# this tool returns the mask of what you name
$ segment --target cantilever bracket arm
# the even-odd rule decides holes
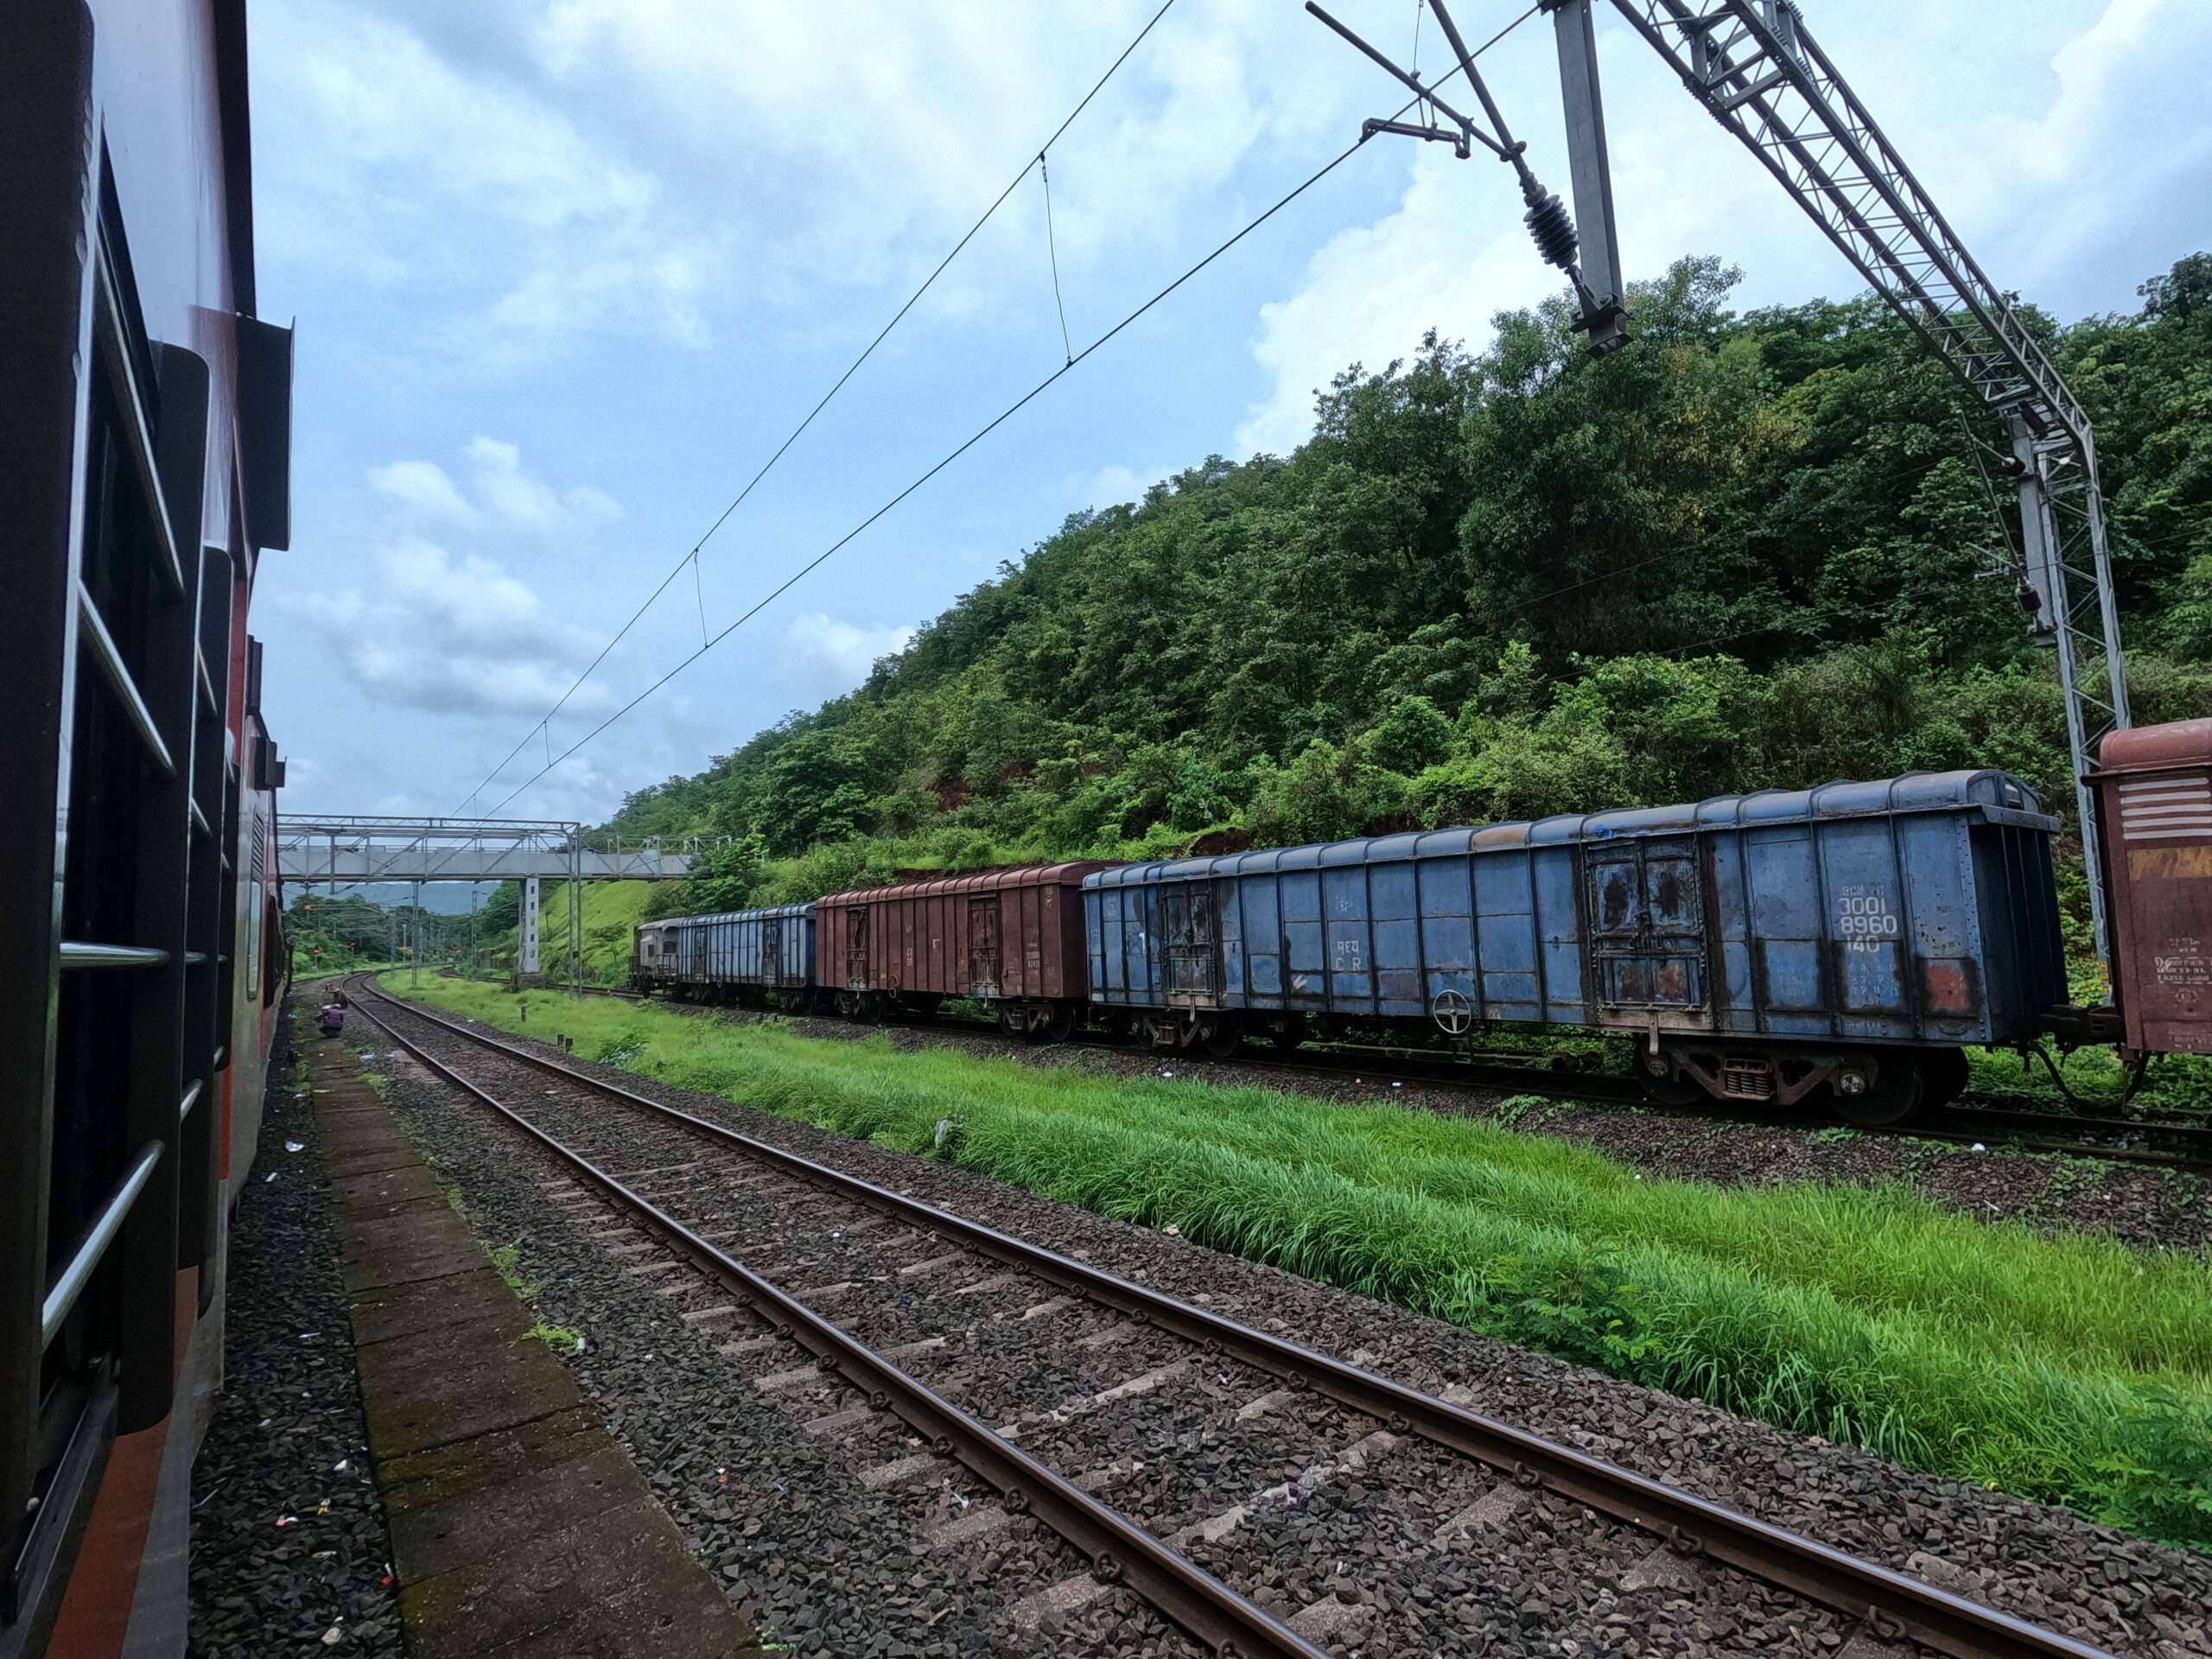
[[[1459,159],[1467,159],[1471,154],[1470,139],[1471,136],[1466,129],[1426,126],[1378,118],[1370,118],[1362,124],[1362,142],[1379,133],[1408,137],[1422,140],[1451,143]]]

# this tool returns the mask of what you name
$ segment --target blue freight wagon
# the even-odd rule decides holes
[[[649,995],[657,990],[687,1000],[810,1009],[815,1001],[816,906],[811,903],[680,918],[642,925],[637,929],[632,978],[633,988]]]
[[[2056,824],[2018,778],[1986,769],[1717,798],[1697,803],[1105,868],[1084,881],[1090,993],[1094,1009],[1135,1021],[1156,1041],[1227,1053],[1250,1033],[1295,1045],[1313,1026],[1425,1020],[1453,1037],[1489,1023],[1544,1024],[1633,1033],[1649,1086],[1661,1098],[1722,1097],[1824,1104],[1866,1121],[1888,1121],[1959,1093],[1967,1080],[1961,1045],[2028,1041],[2065,995],[2051,847]]]

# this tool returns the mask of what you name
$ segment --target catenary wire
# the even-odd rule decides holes
[[[1363,134],[1141,303],[992,418],[712,637],[707,643],[682,659],[503,798],[490,810],[496,814],[667,684],[1036,398],[1350,159],[1369,141]],[[1471,60],[1491,49],[1540,10],[1538,0],[1468,54]],[[1456,68],[1436,83],[1440,88],[1462,71]],[[1409,99],[1396,114],[1402,116],[1417,100]]]
[[[1031,172],[1043,165],[1045,153],[1064,134],[1171,9],[1175,0],[1165,1],[1045,143],[981,215],[704,531],[542,718],[539,726],[545,727],[621,642],[681,572],[685,563],[696,561],[700,551],[912,309]],[[476,799],[517,757],[537,728],[534,727],[463,800],[462,806]]]

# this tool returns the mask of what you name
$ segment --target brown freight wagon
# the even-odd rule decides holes
[[[820,984],[836,994],[838,1008],[849,1017],[878,1020],[894,1015],[928,1016],[946,997],[969,997],[995,1006],[1002,1027],[1011,1033],[1063,1038],[1071,1033],[1087,1007],[1086,948],[1080,884],[1102,862],[1084,861],[1012,869],[834,894],[818,900],[817,970]]]

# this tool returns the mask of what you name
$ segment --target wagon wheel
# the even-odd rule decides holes
[[[1715,1104],[1713,1096],[1695,1077],[1686,1072],[1669,1077],[1656,1077],[1647,1072],[1642,1078],[1642,1085],[1647,1099],[1656,1105],[1676,1109]]]
[[[1300,1014],[1286,1014],[1271,1033],[1274,1046],[1286,1052],[1297,1049],[1307,1039],[1307,1027],[1306,1018]]]
[[[1227,1059],[1235,1054],[1241,1044],[1242,1033],[1240,1025],[1231,1015],[1219,1015],[1205,1024],[1199,1033],[1199,1043],[1208,1055],[1217,1059]]]
[[[1934,1109],[1948,1104],[1964,1092],[1971,1081],[1971,1069],[1963,1048],[1941,1048],[1926,1051],[1917,1059],[1923,1085],[1923,1107]]]
[[[1070,1040],[1075,1033],[1077,1023],[1077,1011],[1074,1003],[1063,1001],[1054,1005],[1045,1033],[1048,1040],[1056,1043],[1063,1043]]]
[[[1431,1011],[1433,1020],[1445,1034],[1454,1037],[1462,1035],[1471,1029],[1473,1020],[1471,1001],[1465,994],[1456,989],[1446,989],[1437,994],[1432,1001]]]
[[[1899,1056],[1883,1061],[1864,1091],[1850,1096],[1831,1087],[1831,1096],[1836,1114],[1850,1123],[1862,1127],[1880,1127],[1897,1123],[1912,1114],[1923,1103],[1925,1092],[1922,1070],[1916,1061]]]

